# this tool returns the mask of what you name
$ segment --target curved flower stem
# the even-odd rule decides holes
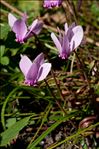
[[[74,72],[73,71],[73,66],[75,59],[75,52],[74,54],[71,62],[70,73]]]
[[[59,83],[57,81],[54,73],[52,69],[51,72],[51,73],[54,79],[56,85],[59,93],[62,101],[65,101],[65,99],[61,91]]]
[[[54,99],[55,99],[56,103],[62,112],[63,112],[63,116],[67,114],[63,107],[62,107],[52,91],[48,83],[47,82],[46,80],[44,80],[52,96],[54,97]],[[75,126],[71,120],[69,120],[71,124],[75,128]],[[56,79],[56,78],[55,78]],[[57,80],[56,80],[57,81]]]
[[[50,93],[55,100],[56,103],[62,112],[66,115],[66,111],[63,109],[58,100],[51,89],[47,81],[45,80],[44,80],[47,86]]]
[[[76,51],[74,51],[79,62],[81,67],[81,72],[82,72],[84,76],[85,79],[82,80],[86,81],[84,80],[86,79],[88,85],[90,88],[90,85],[89,80],[85,71],[84,68],[83,64],[80,59]]]

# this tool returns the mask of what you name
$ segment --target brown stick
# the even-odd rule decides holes
[[[10,4],[3,0],[0,1],[1,3],[2,4],[14,12],[16,12],[18,15],[23,16],[24,14],[24,13],[20,11],[16,8],[10,5]]]

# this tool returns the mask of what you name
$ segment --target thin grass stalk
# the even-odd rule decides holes
[[[53,105],[48,105],[45,111],[47,112],[45,113],[41,123],[38,129],[37,130],[37,131],[31,140],[29,144],[30,145],[36,138],[42,127],[49,113],[52,106]]]

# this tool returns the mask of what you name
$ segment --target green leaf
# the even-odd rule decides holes
[[[10,30],[10,26],[9,28],[8,24],[0,24],[0,33],[1,31],[0,36],[1,39],[6,39],[9,31]]]
[[[45,46],[51,50],[51,53],[57,54],[58,52],[58,50],[54,47],[46,43],[45,42]]]
[[[66,115],[68,116],[63,117],[61,116],[59,120],[58,120],[50,127],[45,131],[32,143],[26,148],[28,149],[35,149],[36,145],[38,145],[49,133],[55,129],[58,125],[67,120],[69,120],[69,119],[77,114],[77,111],[76,113],[70,114]]]
[[[11,56],[15,56],[17,53],[19,49],[13,49],[9,50],[11,51]]]
[[[6,127],[9,128],[16,123],[16,118],[10,118],[6,120],[8,121],[7,122]]]
[[[5,48],[5,46],[0,46],[0,56],[1,58],[4,54]]]
[[[1,134],[1,142],[0,146],[5,146],[6,145],[13,139],[18,135],[19,131],[25,127],[27,125],[30,118],[30,116],[25,118],[24,118],[17,122],[12,126],[3,132]]]
[[[2,57],[1,58],[0,63],[3,65],[8,65],[9,63],[9,58],[6,56]]]

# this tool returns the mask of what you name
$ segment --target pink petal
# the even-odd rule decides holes
[[[62,50],[62,48],[60,43],[58,39],[53,32],[52,34],[51,32],[51,37],[54,42],[54,43],[56,47],[59,51],[60,53]]]
[[[36,82],[37,74],[38,74],[39,66],[37,65],[38,64],[33,62],[26,76],[26,79],[31,82],[33,83]]]
[[[27,27],[24,21],[20,19],[18,20],[14,23],[12,30],[13,28],[13,32],[17,33],[16,34],[16,37],[18,41],[23,41],[25,36],[27,32]]]
[[[65,34],[67,34],[68,28],[68,24],[66,22],[64,26],[65,30]]]
[[[12,28],[14,24],[17,19],[17,18],[10,13],[8,15],[8,22],[10,27]]]
[[[30,26],[27,28],[31,31],[32,31],[34,27],[35,27],[38,21],[38,19],[34,20]]]
[[[34,59],[34,61],[33,62],[38,64],[36,65],[40,65],[39,66],[44,63],[44,55],[45,54],[41,53]]]
[[[46,8],[52,9],[51,8],[60,6],[62,2],[62,0],[44,0],[44,2],[43,6]]]
[[[34,20],[32,24],[29,28],[30,28],[30,31],[32,31],[36,34],[39,34],[42,28],[43,24],[43,22],[37,19],[35,20]]]
[[[39,70],[38,75],[38,81],[40,81],[44,80],[47,76],[51,69],[51,64],[49,63],[45,63],[43,64],[42,64]]]
[[[58,38],[61,45],[63,44],[63,33],[57,26],[57,29],[59,33],[59,34]]]
[[[70,43],[70,49],[71,51],[77,48],[80,45],[84,35],[84,33],[83,33],[83,28],[81,26],[77,26],[73,28],[73,32],[74,34],[72,38]],[[74,45],[74,46],[73,45]],[[73,48],[72,48],[73,47]]]
[[[24,55],[25,56],[21,55],[21,59],[19,63],[19,66],[21,70],[25,77],[26,77],[27,74],[32,65],[32,63],[30,59],[26,56]]]
[[[32,30],[34,34],[38,35],[41,31],[43,26],[43,22],[38,20],[37,24],[36,25],[33,29],[34,30]]]
[[[75,23],[72,23],[72,25],[70,25],[68,29],[67,34],[69,40],[70,42],[74,34],[73,31],[74,26],[75,28]]]
[[[67,58],[70,53],[70,49],[69,42],[68,38],[66,34],[65,33],[63,39],[62,52],[60,53],[60,57]]]
[[[28,17],[26,12],[25,12],[22,17],[22,19],[25,23],[26,22]]]
[[[70,30],[74,28],[75,26],[76,28],[76,23],[74,21],[69,27]]]
[[[29,29],[28,33],[27,33],[25,38],[27,39],[31,37],[32,35],[33,37],[33,33],[34,34],[38,35],[40,32],[43,26],[43,22],[38,20],[39,19],[37,19],[33,21],[32,25],[27,28]]]

